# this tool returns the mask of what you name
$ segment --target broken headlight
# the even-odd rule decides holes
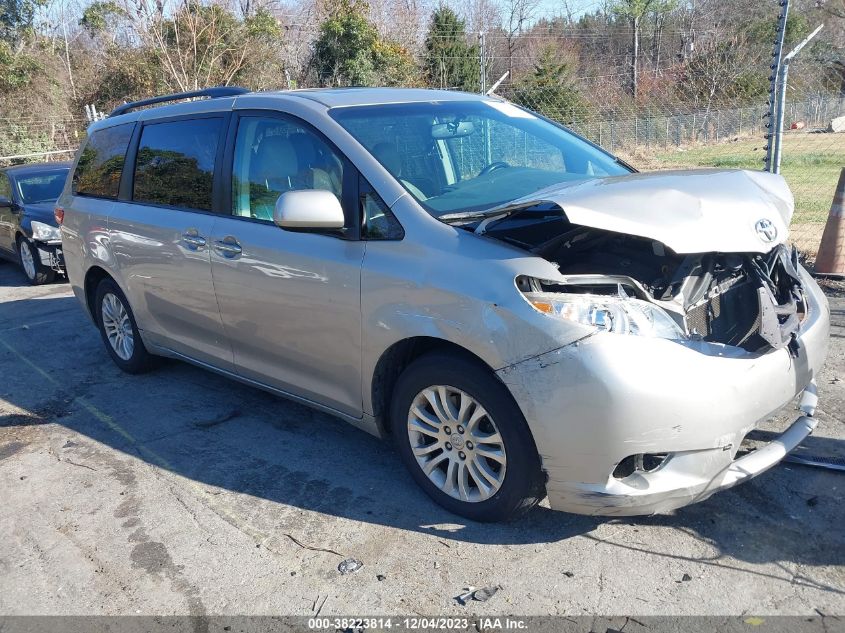
[[[31,224],[33,240],[46,242],[51,241],[57,241],[61,240],[61,234],[59,229],[41,222],[36,221],[32,221]]]
[[[685,338],[684,332],[663,309],[645,301],[633,298],[603,295],[532,292],[526,292],[525,296],[534,308],[547,315],[568,320],[596,328],[597,330],[616,334],[629,334],[656,338],[675,339]]]

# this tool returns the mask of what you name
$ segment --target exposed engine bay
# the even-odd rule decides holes
[[[597,295],[613,295],[618,298],[643,301],[660,307],[671,317],[686,337],[740,347],[751,352],[788,347],[793,354],[797,352],[797,334],[806,309],[798,268],[797,251],[781,243],[766,253],[721,253],[677,254],[658,241],[568,223],[561,211],[550,206],[543,210],[535,207],[530,219],[519,213],[487,227],[486,234],[520,246],[554,263],[567,282],[520,278],[517,283],[522,291],[538,297],[553,298],[555,293]],[[601,328],[614,318],[613,312],[602,313],[593,307],[592,323]]]

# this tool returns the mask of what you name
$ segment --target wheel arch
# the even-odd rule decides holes
[[[371,379],[369,392],[373,414],[382,435],[388,435],[390,427],[387,418],[393,389],[402,371],[416,359],[433,351],[455,353],[486,369],[495,376],[494,369],[479,356],[466,348],[449,340],[428,336],[413,336],[395,342],[382,353],[375,366]]]
[[[89,268],[86,272],[83,286],[86,306],[92,319],[94,320],[95,325],[99,326],[98,313],[94,305],[96,298],[97,288],[103,279],[109,278],[119,286],[121,286],[110,273],[100,266],[94,265]]]

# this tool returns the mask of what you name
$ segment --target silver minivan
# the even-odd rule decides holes
[[[815,380],[827,352],[830,313],[825,297],[786,242],[794,201],[782,177],[763,172],[724,169],[641,173],[566,128],[497,97],[417,89],[356,88],[252,93],[238,88],[217,88],[126,104],[90,127],[58,206],[67,272],[76,296],[92,317],[114,362],[130,374],[149,370],[158,355],[181,359],[326,411],[380,437],[391,437],[413,478],[438,504],[474,520],[502,520],[524,512],[547,495],[551,508],[586,514],[631,515],[667,511],[705,498],[771,468],[815,428]],[[744,441],[760,422],[792,402],[799,412],[774,441],[750,451]]]

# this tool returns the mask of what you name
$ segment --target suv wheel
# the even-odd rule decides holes
[[[55,272],[50,268],[42,264],[38,250],[34,243],[30,240],[20,235],[17,242],[17,247],[20,265],[30,284],[35,285],[50,283],[55,279]]]
[[[538,453],[524,417],[506,389],[488,369],[468,359],[440,353],[432,353],[417,359],[400,376],[394,392],[391,410],[392,432],[402,458],[415,480],[436,502],[454,513],[479,521],[497,521],[511,519],[529,510],[545,495]]]
[[[154,357],[147,351],[139,334],[135,319],[126,297],[114,281],[110,279],[103,279],[97,287],[95,306],[95,317],[107,350],[115,364],[125,372],[134,374],[148,372],[154,365]]]

